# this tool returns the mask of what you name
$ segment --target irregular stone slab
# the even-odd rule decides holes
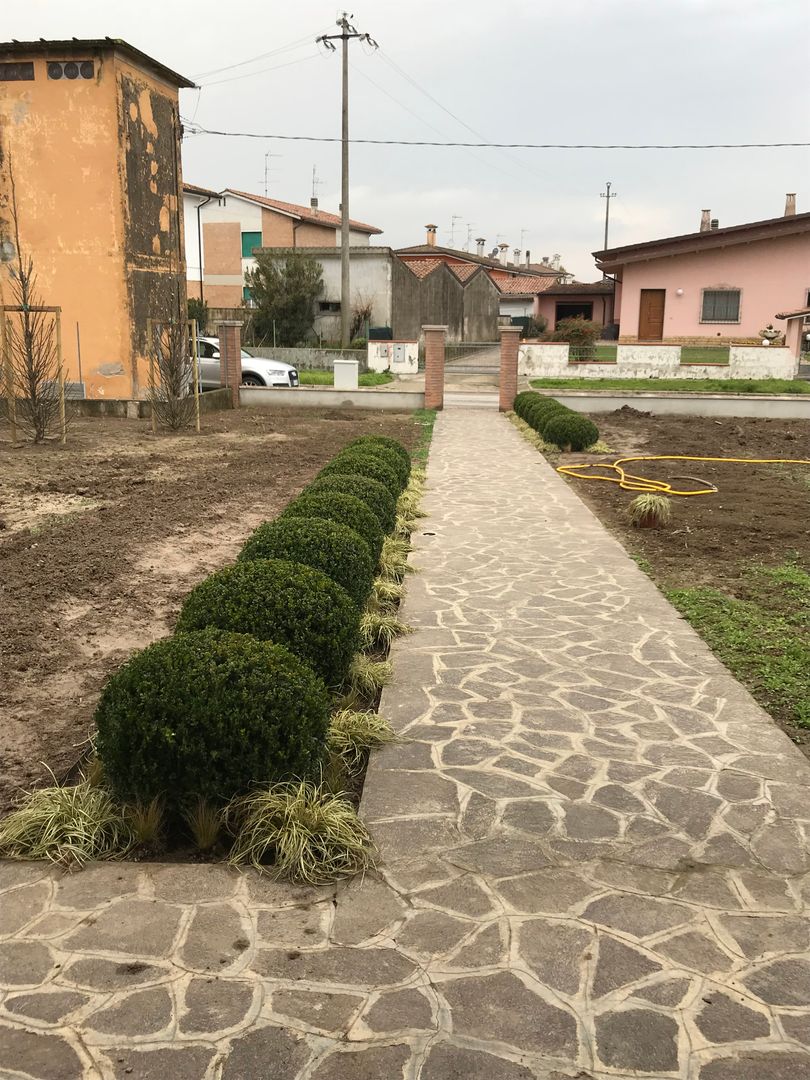
[[[272,996],[272,1006],[274,1012],[293,1018],[317,1030],[342,1036],[346,1034],[365,1001],[364,997],[357,995],[301,990],[276,990]]]
[[[384,1077],[388,1080],[402,1080],[406,1064],[411,1060],[411,1048],[403,1043],[392,1046],[366,1048],[354,1051],[346,1049],[336,1051],[325,1059],[312,1074],[312,1080],[380,1080]]]
[[[438,887],[420,892],[419,897],[420,901],[473,918],[480,919],[493,911],[493,904],[489,895],[471,875],[463,875],[449,883]]]
[[[159,901],[151,901],[136,899],[125,899],[114,903],[98,912],[93,923],[82,925],[64,941],[64,947],[78,951],[109,951],[134,955],[140,957],[160,957],[169,955],[179,926],[181,912],[178,907]]]
[[[81,958],[70,963],[61,973],[60,979],[82,988],[107,992],[127,988],[141,984],[161,981],[169,976],[169,971],[162,967],[139,960],[124,962],[99,958]]]
[[[742,773],[738,773],[728,770],[722,770],[716,780],[716,789],[719,795],[728,801],[733,802],[755,800],[761,796],[762,783],[754,777]]]
[[[672,937],[656,945],[656,951],[669,958],[678,965],[694,971],[707,974],[727,972],[733,967],[733,961],[719,946],[715,941],[699,931],[690,931]]]
[[[679,1004],[686,995],[691,985],[690,980],[684,978],[680,979],[671,979],[656,983],[646,987],[637,988],[633,992],[634,997],[641,998],[652,1003],[673,1007]]]
[[[703,997],[705,1003],[696,1018],[695,1023],[708,1042],[718,1044],[738,1041],[742,1042],[767,1037],[771,1032],[771,1026],[766,1016],[721,993],[713,993]]]
[[[519,952],[541,983],[573,996],[578,991],[582,974],[581,967],[584,954],[592,945],[592,933],[585,929],[579,929],[554,921],[535,919],[521,924],[518,932]]]
[[[381,934],[386,928],[394,926],[405,916],[407,908],[394,890],[383,880],[367,877],[361,881],[353,882],[341,890],[338,896],[338,904],[331,932],[331,940],[340,944],[355,945]]]
[[[467,935],[475,929],[475,923],[455,917],[443,912],[428,909],[416,911],[400,929],[396,937],[398,947],[425,957],[433,957],[450,951]]]
[[[207,1033],[213,1035],[239,1026],[245,1019],[253,1003],[254,991],[250,983],[240,980],[200,976],[192,978],[186,989],[184,1000],[185,1011],[181,1016],[179,1023],[180,1030],[185,1033]]]
[[[0,936],[12,935],[31,922],[44,910],[50,895],[50,887],[47,881],[42,881],[5,892],[0,899]]]
[[[479,793],[494,799],[511,798],[517,799],[530,797],[538,794],[538,788],[516,777],[495,773],[473,768],[462,769],[458,768],[451,768],[446,770],[446,774],[458,783]]]
[[[676,828],[694,839],[701,839],[707,834],[715,818],[723,807],[721,800],[709,794],[689,788],[681,788],[650,781],[645,788],[645,793],[659,812],[665,816]]]
[[[564,827],[569,838],[583,840],[592,840],[613,839],[619,835],[619,821],[615,815],[608,810],[584,802],[567,804],[564,808]]]
[[[810,1074],[810,1055],[791,1051],[782,1052],[776,1051],[759,1053],[752,1051],[741,1051],[738,1055],[713,1061],[702,1066],[699,1075],[699,1080],[805,1080]]]
[[[130,1046],[124,1046],[106,1051],[113,1065],[115,1080],[185,1080],[199,1080],[204,1076],[216,1052],[213,1048],[194,1046],[183,1046],[182,1048],[136,1049]]]
[[[593,802],[601,806],[624,813],[640,813],[644,811],[644,803],[624,787],[618,784],[607,784],[597,790],[593,796]]]
[[[497,922],[486,927],[476,934],[474,938],[455,953],[450,961],[445,965],[454,968],[477,968],[506,965],[508,960],[508,928]]]
[[[577,1052],[577,1026],[573,1017],[562,1009],[550,1004],[527,988],[514,974],[505,972],[493,975],[469,977],[442,983],[440,989],[452,1012],[453,1031],[457,1034],[485,1041],[506,1043],[520,1050],[574,1057]]]
[[[50,1023],[57,1023],[72,1012],[86,1004],[89,999],[84,993],[56,990],[49,992],[44,991],[7,998],[4,1004],[5,1009],[22,1016]]]
[[[272,1080],[295,1080],[310,1057],[310,1050],[305,1040],[297,1033],[281,1027],[266,1026],[251,1031],[232,1040],[230,1051],[222,1071],[222,1080],[268,1080],[268,1067],[272,1064]]]
[[[489,834],[494,824],[497,813],[497,807],[496,803],[477,792],[472,792],[465,806],[461,819],[461,830],[469,839],[482,839]]]
[[[780,916],[764,916],[726,915],[721,918],[721,923],[735,941],[744,955],[749,959],[756,960],[770,954],[782,952],[803,952],[810,949],[810,918],[790,915]]]
[[[687,907],[660,900],[629,894],[617,894],[594,901],[582,912],[584,918],[616,930],[625,932],[640,939],[683,924],[692,920],[694,913]]]
[[[550,865],[552,861],[542,846],[527,839],[504,835],[500,835],[452,849],[445,853],[445,859],[462,868],[497,877],[502,877],[535,870]]]
[[[787,958],[765,965],[741,980],[752,993],[768,1004],[806,1007],[810,1001],[810,961],[799,958]]]
[[[733,868],[759,869],[759,865],[753,854],[730,834],[724,832],[711,837],[703,846],[700,862],[707,865],[722,866]]]
[[[430,1001],[417,989],[410,989],[385,993],[372,1005],[363,1017],[363,1021],[373,1032],[396,1032],[411,1029],[424,1032],[435,1028]]]
[[[264,949],[258,950],[252,966],[258,973],[267,977],[315,983],[324,983],[372,989],[395,985],[406,980],[418,968],[414,962],[392,949],[331,947],[320,951],[302,953],[295,950]]]
[[[283,945],[287,947],[310,947],[326,942],[326,929],[325,924],[327,913],[325,905],[318,904],[311,907],[293,907],[259,912],[257,918],[257,930],[260,943],[272,945]]]
[[[620,987],[637,981],[646,976],[662,969],[662,965],[653,960],[640,951],[604,934],[600,934],[597,966],[593,979],[591,992],[594,997],[600,997]]]
[[[37,1080],[82,1080],[85,1074],[81,1060],[67,1041],[57,1035],[41,1032],[23,1031],[0,1022],[0,1076],[5,1071],[14,1076],[21,1070]]]
[[[517,800],[509,803],[503,814],[503,824],[516,829],[544,836],[554,828],[556,820],[552,811],[547,802],[536,800]]]
[[[43,944],[35,942],[9,940],[0,944],[0,986],[12,987],[35,986],[44,981],[53,968],[54,962],[49,949]]]
[[[377,822],[370,829],[373,838],[386,862],[412,857],[422,858],[428,853],[434,851],[446,851],[459,843],[461,837],[454,823],[447,818],[437,817],[402,819],[389,822]]]
[[[685,880],[681,879],[673,889],[673,896],[706,907],[714,907],[724,910],[731,910],[742,907],[736,892],[722,875],[709,872],[703,872],[688,876]]]
[[[529,914],[540,913],[567,913],[594,893],[600,890],[583,876],[572,871],[550,867],[535,873],[529,873],[524,876],[502,879],[495,884],[495,888],[505,901],[516,911]]]
[[[498,745],[487,740],[465,737],[451,739],[441,750],[441,759],[444,766],[463,765],[475,765],[488,760],[496,756],[498,752]]]
[[[458,810],[458,796],[456,784],[432,771],[412,771],[379,769],[370,790],[366,792],[363,804],[364,817],[370,822],[406,815],[418,814],[423,815],[445,813],[455,815]]]
[[[38,918],[22,932],[24,937],[49,940],[61,937],[77,927],[84,917],[80,912],[73,912],[55,911],[51,909],[47,911]]]
[[[604,1014],[595,1018],[597,1052],[601,1061],[614,1068],[635,1070],[656,1074],[660,1072],[676,1072],[679,1066],[677,1045],[678,1025],[674,1020],[657,1012],[641,1009],[630,1009],[624,1011]]]
[[[526,1067],[488,1053],[466,1049],[447,1043],[441,1043],[432,1047],[421,1072],[421,1080],[534,1080],[536,1074]]]
[[[202,972],[219,972],[242,959],[245,939],[241,918],[238,911],[229,904],[217,904],[198,908],[195,912],[181,948],[181,958],[187,967]]]
[[[800,874],[808,869],[808,855],[800,834],[796,828],[783,823],[775,823],[765,827],[752,843],[752,850],[763,865],[777,872],[785,874]]]
[[[796,1040],[810,1047],[810,1013],[806,1013],[802,1015],[780,1014],[780,1020],[785,1031],[788,1037]]]
[[[95,1031],[105,1034],[124,1036],[138,1036],[155,1034],[168,1026],[172,1018],[172,1000],[168,991],[162,986],[150,989],[135,991],[116,1004],[95,1012],[85,1021],[85,1025]]]
[[[147,873],[155,894],[160,899],[181,904],[188,903],[191,898],[196,902],[229,899],[234,893],[242,877],[240,873],[223,864],[214,863],[210,864],[201,863],[188,865],[176,864],[157,866],[150,866]]]

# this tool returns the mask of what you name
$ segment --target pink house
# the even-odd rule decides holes
[[[699,232],[594,252],[599,269],[616,279],[614,317],[619,324],[620,341],[669,341],[675,343],[701,343],[760,342],[762,329],[775,322],[778,312],[801,309],[810,304],[810,213],[795,214],[795,196],[788,195],[783,217],[723,228],[704,209]]]

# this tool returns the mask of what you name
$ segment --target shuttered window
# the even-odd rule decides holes
[[[241,236],[242,240],[242,258],[248,258],[252,257],[254,248],[261,247],[262,241],[262,235],[260,231],[242,232]]]
[[[722,290],[703,290],[701,322],[706,323],[735,323],[740,321],[740,290],[724,289]]]

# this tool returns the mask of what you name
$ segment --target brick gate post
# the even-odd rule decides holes
[[[445,342],[447,326],[422,326],[425,344],[425,409],[443,410],[444,394]]]
[[[500,327],[501,342],[500,347],[499,404],[499,411],[504,412],[512,409],[517,390],[518,366],[518,351],[521,327]]]
[[[239,394],[241,382],[241,330],[242,322],[238,320],[223,320],[216,325],[219,338],[220,362],[220,385],[230,387],[233,407],[238,409],[240,402]]]

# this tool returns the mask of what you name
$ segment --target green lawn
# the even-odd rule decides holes
[[[301,385],[333,385],[334,381],[333,371],[311,370],[309,371],[299,371],[299,380]],[[392,381],[394,377],[388,372],[367,372],[359,375],[359,384],[362,388],[383,385]]]
[[[418,468],[426,469],[433,430],[437,414],[436,410],[418,409],[413,414],[414,421],[421,429],[418,443],[412,454],[413,463]]]
[[[747,380],[723,379],[657,379],[606,378],[539,378],[531,380],[531,387],[539,389],[614,390],[699,392],[716,393],[791,394],[810,394],[810,380],[781,380],[777,379]]]
[[[757,699],[772,715],[784,717],[803,727],[810,727],[810,574],[796,563],[789,561],[775,568],[755,567],[748,572],[743,598],[736,598],[716,589],[707,587],[665,591],[668,598],[700,634],[719,658],[751,691]]]

